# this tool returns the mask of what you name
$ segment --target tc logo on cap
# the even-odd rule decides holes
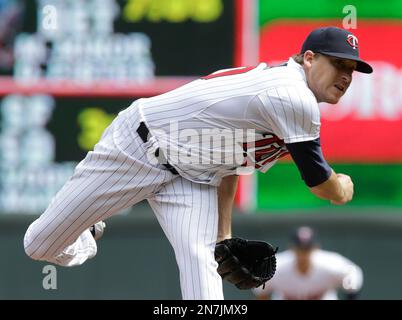
[[[347,41],[350,46],[352,46],[353,49],[357,49],[358,47],[358,41],[357,37],[351,34],[350,33],[347,37]]]

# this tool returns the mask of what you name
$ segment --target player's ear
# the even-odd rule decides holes
[[[310,69],[312,65],[313,57],[314,59],[314,52],[310,50],[307,50],[303,55],[303,63],[306,67],[306,68]]]

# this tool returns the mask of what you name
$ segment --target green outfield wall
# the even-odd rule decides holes
[[[351,176],[355,185],[355,191],[354,198],[347,207],[351,208],[390,207],[402,207],[402,166],[398,164],[375,164],[363,163],[339,164],[330,164],[336,172],[341,172]],[[321,200],[313,195],[306,186],[300,175],[299,171],[293,162],[284,162],[275,165],[271,170],[264,174],[259,173],[257,177],[258,185],[258,201],[257,205],[261,212],[269,212],[269,210],[282,209],[319,208],[328,208],[333,206],[327,201]],[[397,214],[402,213],[402,209],[392,211]],[[359,210],[352,213],[364,213],[364,210]]]
[[[22,243],[23,235],[33,216],[0,216],[0,248],[2,255],[0,262],[0,299],[180,299],[180,292],[178,271],[175,263],[173,251],[147,205],[139,205],[130,215],[111,218],[108,223],[105,235],[99,242],[99,251],[97,256],[80,267],[66,268],[56,267],[57,279],[57,289],[44,289],[42,284],[45,276],[44,269],[47,263],[34,261],[25,256]],[[317,229],[323,248],[341,253],[361,266],[364,272],[364,285],[361,295],[361,299],[402,299],[402,280],[400,276],[402,265],[402,217],[384,209],[366,211],[356,215],[335,210],[324,209],[313,213],[305,211],[297,215],[284,213],[280,215],[247,215],[235,214],[233,227],[234,235],[246,238],[267,240],[282,250],[286,248],[289,231],[298,225],[308,223]],[[255,299],[250,291],[240,291],[225,283],[224,287],[226,299]]]

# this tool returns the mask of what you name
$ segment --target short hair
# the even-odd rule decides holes
[[[300,54],[294,54],[292,57],[295,62],[301,65],[305,64],[304,63],[304,54],[298,53]]]
[[[298,53],[300,54],[294,54],[292,57],[293,60],[297,63],[301,65],[305,64],[304,63],[304,54],[302,53]],[[317,57],[321,54],[318,53],[314,53],[314,56]]]

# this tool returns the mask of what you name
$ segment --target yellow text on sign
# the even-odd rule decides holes
[[[103,132],[106,128],[113,120],[116,116],[113,114],[108,114],[103,110],[99,108],[85,108],[78,116],[78,122],[82,130],[78,137],[78,143],[81,149],[89,151],[93,149],[94,145],[98,142]]]
[[[123,16],[126,21],[131,22],[138,22],[143,20],[151,22],[158,22],[165,21],[173,23],[180,23],[191,19],[196,22],[206,23],[215,21],[222,15],[223,9],[223,0],[127,0],[123,10]]]

